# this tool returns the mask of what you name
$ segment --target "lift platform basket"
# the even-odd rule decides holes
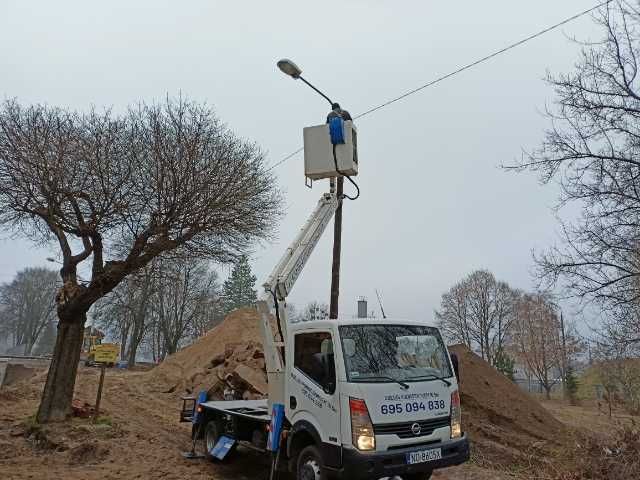
[[[335,145],[336,157],[334,161],[333,150],[334,146],[331,141],[330,126],[326,124],[303,128],[304,144],[305,174],[310,179],[315,180],[343,175],[355,176],[358,172],[357,137],[357,130],[352,121],[344,121],[344,143]]]

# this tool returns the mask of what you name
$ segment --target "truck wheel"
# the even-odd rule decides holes
[[[304,448],[300,453],[297,461],[296,480],[327,480],[326,476],[323,472],[323,468],[322,459],[319,450],[313,445]]]
[[[403,476],[402,477],[403,480],[428,480],[432,477],[432,472],[424,472],[426,473],[421,473],[411,474]]]
[[[217,443],[219,439],[222,435],[222,431],[219,424],[215,420],[211,420],[206,424],[204,433],[203,437],[204,439],[205,453],[207,457],[210,461],[219,462],[219,460],[211,455],[210,453]],[[237,445],[234,445],[230,451],[226,454],[225,461],[226,461],[232,457],[236,449]]]

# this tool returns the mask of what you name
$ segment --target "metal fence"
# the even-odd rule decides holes
[[[547,393],[543,386],[541,382],[535,379],[517,378],[514,381],[521,389],[529,393],[534,394],[538,394],[542,395]],[[553,396],[562,395],[562,386],[561,382],[556,382],[551,389],[551,395]]]

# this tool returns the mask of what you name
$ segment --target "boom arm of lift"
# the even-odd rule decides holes
[[[287,322],[285,308],[286,299],[311,255],[324,231],[334,214],[339,202],[333,187],[331,192],[323,194],[315,209],[263,285],[264,290],[257,304],[259,314],[269,389],[269,407],[274,403],[284,403],[284,364],[288,359],[285,350],[285,344],[287,336]],[[280,338],[276,341],[271,322],[271,315],[273,311],[279,319],[279,324],[277,333]]]

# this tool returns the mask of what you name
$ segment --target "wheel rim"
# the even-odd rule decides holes
[[[308,458],[305,462],[301,467],[300,476],[300,480],[321,480],[320,472],[320,468],[317,460],[313,458]]]

